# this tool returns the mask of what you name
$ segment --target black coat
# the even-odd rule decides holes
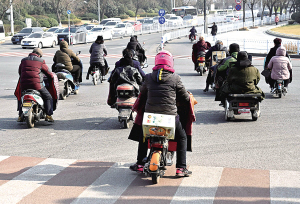
[[[217,25],[214,25],[210,27],[207,27],[212,29],[211,32],[212,35],[216,35],[217,33]]]

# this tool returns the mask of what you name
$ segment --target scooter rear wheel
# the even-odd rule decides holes
[[[125,119],[127,120],[123,120],[123,127],[126,129],[130,128],[129,127],[129,120]]]
[[[34,120],[33,111],[31,108],[28,112],[28,116],[25,117],[26,123],[28,128],[33,128],[34,126]]]
[[[95,77],[93,77],[93,84],[96,85],[97,85],[97,78]]]
[[[159,178],[160,178],[159,174],[154,173],[150,175],[152,176],[152,182],[153,184],[157,184],[159,182]]]

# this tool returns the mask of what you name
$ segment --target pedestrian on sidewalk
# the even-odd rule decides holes
[[[215,23],[214,21],[213,24],[211,27],[207,27],[212,29],[211,32],[211,33],[213,37],[213,41],[215,41],[215,37],[217,33],[217,25]]]
[[[276,25],[278,25],[279,19],[278,15],[277,17],[276,15],[275,20]]]

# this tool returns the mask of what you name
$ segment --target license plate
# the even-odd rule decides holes
[[[250,113],[250,109],[248,108],[240,108],[242,109],[238,109],[238,113]]]
[[[18,37],[16,40],[15,38],[15,41],[19,41]]]
[[[204,66],[205,65],[204,61],[203,63],[199,63],[199,66]]]
[[[26,107],[31,107],[32,105],[32,103],[23,103],[23,105],[21,106]]]
[[[244,107],[249,106],[249,103],[239,103],[239,107],[240,106]]]
[[[59,38],[59,40],[64,40],[64,38]]]
[[[29,43],[24,43],[24,45],[29,45]]]

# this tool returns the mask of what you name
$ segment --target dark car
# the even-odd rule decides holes
[[[86,43],[86,38],[88,31],[85,27],[70,27],[70,42],[71,44]],[[63,40],[69,43],[69,28],[65,28],[62,33],[58,33],[58,37],[57,35],[58,40],[58,44]]]
[[[11,38],[11,42],[14,44],[20,44],[22,40],[23,39],[27,37],[31,34],[34,33],[38,33],[36,32],[40,33],[44,32],[42,28],[40,27],[33,27],[31,28],[23,28],[20,32],[16,34]]]

